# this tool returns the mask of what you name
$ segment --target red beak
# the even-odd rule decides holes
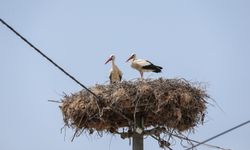
[[[106,64],[113,59],[111,58],[113,57],[111,57],[104,63]]]

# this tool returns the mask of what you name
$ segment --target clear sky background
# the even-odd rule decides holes
[[[245,121],[250,119],[250,77],[250,0],[156,0],[128,0],[124,1],[110,0],[101,1],[93,0],[89,1],[83,0],[0,0],[0,17],[5,20],[39,48],[83,83],[90,87],[97,83],[101,84],[107,82],[110,65],[103,65],[110,54],[114,53],[117,57],[117,63],[124,74],[124,79],[128,80],[139,77],[139,73],[131,69],[125,61],[132,52],[136,53],[139,58],[145,58],[165,68],[162,74],[146,74],[147,77],[156,78],[160,77],[171,78],[182,77],[188,80],[204,82],[211,97],[215,99],[223,111],[216,107],[209,106],[205,125],[196,127],[196,131],[191,138],[201,141]],[[117,136],[106,135],[102,138],[84,135],[70,142],[73,132],[67,128],[66,140],[60,130],[64,124],[57,104],[47,102],[48,99],[60,100],[63,92],[72,93],[82,89],[77,84],[67,77],[34,51],[5,27],[1,23],[0,28],[0,66],[1,70],[0,77],[0,114],[1,118],[0,125],[0,150],[48,150],[52,149],[69,150],[97,150],[102,149],[109,150],[126,150],[130,149],[128,140],[122,140]],[[247,150],[250,146],[250,124],[241,128],[210,142],[210,143],[235,150]],[[145,141],[145,150],[159,150],[157,142],[148,137]],[[209,149],[206,147],[200,147],[197,149]],[[176,142],[176,148],[181,149]]]

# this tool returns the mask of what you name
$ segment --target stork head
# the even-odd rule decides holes
[[[136,58],[136,54],[132,53],[134,54],[131,54],[131,55],[126,62],[129,62],[131,60],[135,60]]]
[[[112,54],[109,58],[105,63],[106,65],[109,61],[114,60],[115,60],[115,55]]]

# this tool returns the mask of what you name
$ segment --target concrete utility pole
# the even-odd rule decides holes
[[[142,134],[143,130],[143,119],[141,115],[137,114],[136,115],[135,122],[136,126],[134,127],[133,136],[133,150],[142,150],[144,149],[143,144],[143,132]]]

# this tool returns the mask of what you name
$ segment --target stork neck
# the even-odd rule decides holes
[[[112,61],[112,65],[114,68],[115,64],[114,60],[112,60]]]

